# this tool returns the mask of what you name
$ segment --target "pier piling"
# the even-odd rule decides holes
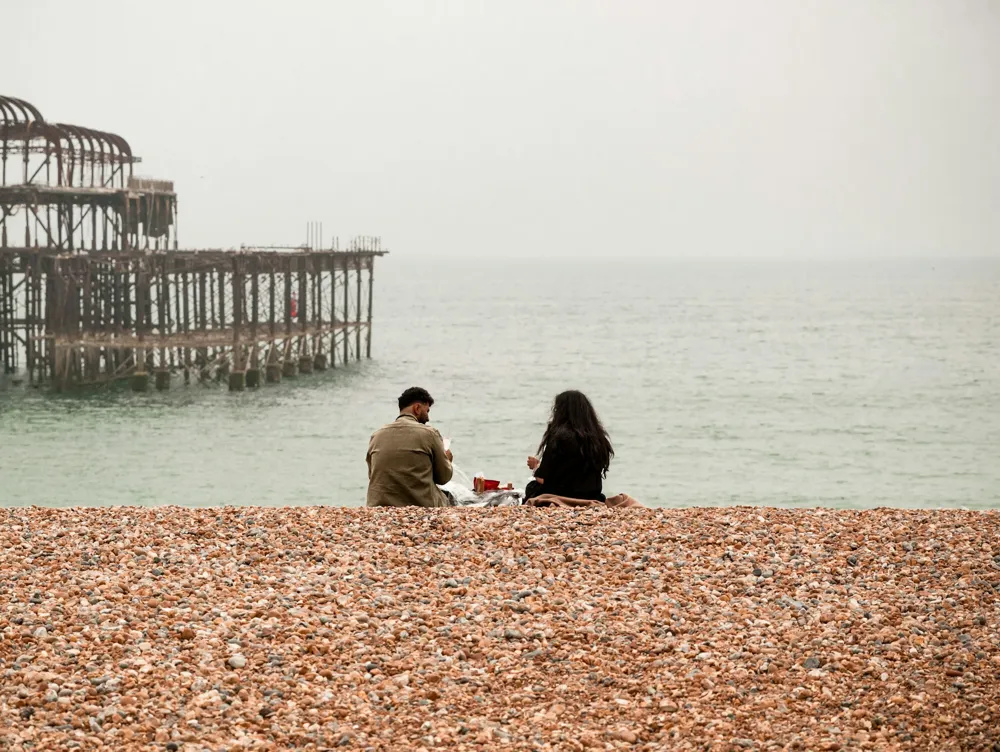
[[[168,369],[158,369],[155,373],[155,388],[159,391],[164,391],[170,389],[171,373]]]

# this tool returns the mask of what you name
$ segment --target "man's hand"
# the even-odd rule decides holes
[[[453,461],[453,455],[450,449],[446,449],[448,450],[445,450],[445,455],[449,462]]]
[[[538,458],[534,456],[529,456],[527,460],[527,465],[530,470],[534,471],[539,466],[540,462]]]

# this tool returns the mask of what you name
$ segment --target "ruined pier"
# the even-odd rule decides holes
[[[378,238],[358,237],[344,248],[321,248],[316,231],[301,245],[284,248],[225,250],[180,250],[177,241],[177,198],[172,182],[135,177],[131,171],[139,160],[122,137],[82,127],[47,123],[36,108],[21,100],[0,96],[0,366],[5,374],[25,374],[29,383],[62,389],[128,379],[136,390],[169,387],[175,375],[187,382],[225,379],[234,391],[371,357],[374,260],[385,253]]]

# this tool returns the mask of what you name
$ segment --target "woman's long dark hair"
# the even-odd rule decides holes
[[[539,456],[544,455],[546,448],[556,443],[565,444],[576,444],[583,458],[601,471],[605,477],[615,453],[608,435],[589,399],[579,390],[564,391],[555,397],[550,420],[543,435],[538,451]]]

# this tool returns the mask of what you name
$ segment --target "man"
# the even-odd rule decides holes
[[[445,449],[441,435],[437,430],[427,425],[434,400],[426,390],[418,387],[410,387],[398,399],[399,415],[395,421],[376,431],[371,437],[366,459],[369,471],[369,485],[367,495],[367,507],[394,506],[444,507],[450,505],[447,495],[437,486],[450,481],[453,473],[451,451]]]

